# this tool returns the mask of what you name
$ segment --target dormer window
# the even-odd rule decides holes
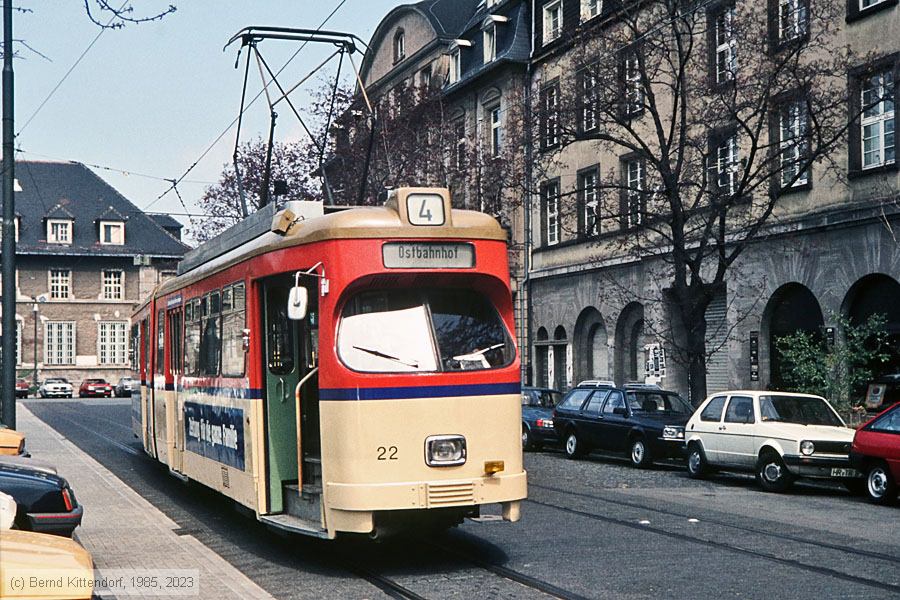
[[[72,244],[72,221],[63,219],[47,219],[47,239],[48,243],[63,244]]]
[[[562,30],[563,13],[561,0],[556,0],[545,5],[543,9],[544,37],[544,44],[548,43],[560,37]]]
[[[125,232],[124,227],[124,223],[120,222],[101,221],[99,230],[100,236],[100,243],[104,245],[124,245]]]
[[[18,244],[19,236],[19,229],[20,217],[15,215],[14,222],[14,239]],[[2,240],[2,227],[0,227],[0,240]]]
[[[496,26],[492,24],[483,31],[484,48],[484,62],[487,63],[496,59]]]
[[[393,49],[394,57],[394,63],[397,63],[401,61],[406,57],[405,46],[405,32],[401,29],[395,32]]]
[[[473,43],[468,40],[462,39],[455,39],[450,45],[448,50],[449,66],[448,78],[447,83],[451,85],[460,81],[462,74],[461,48],[466,47],[471,47]]]
[[[588,20],[600,15],[602,8],[602,0],[581,0],[581,12],[582,20]]]

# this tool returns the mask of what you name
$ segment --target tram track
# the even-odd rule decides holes
[[[808,564],[801,561],[737,545],[680,532],[671,531],[657,526],[628,519],[604,515],[529,498],[524,502],[580,517],[619,526],[684,542],[697,544],[716,549],[740,554],[777,563],[816,574],[832,577],[856,584],[880,589],[896,594],[900,594],[900,585],[882,582],[821,566]],[[733,525],[720,521],[704,519],[704,522],[723,527],[735,528],[749,533],[792,541],[830,550],[834,550],[867,558],[876,558],[895,563],[900,562],[900,559],[879,553],[871,553],[824,542],[820,542],[776,533]],[[627,506],[653,512],[686,518],[685,515],[634,503],[629,504],[589,494],[568,491],[546,486],[531,484],[532,488],[547,489],[563,494],[586,498],[620,506]]]
[[[702,522],[732,529],[747,533],[766,536],[785,541],[809,545],[824,548],[858,556],[864,558],[870,558],[893,563],[900,565],[900,556],[894,556],[882,553],[843,546],[819,540],[813,540],[799,536],[744,526],[704,516]],[[599,495],[573,491],[539,484],[529,483],[529,488],[539,489],[581,498],[598,501],[617,506],[625,506],[636,509],[650,511],[665,515],[687,519],[695,518],[697,514],[692,514],[659,508],[631,501],[607,498]]]

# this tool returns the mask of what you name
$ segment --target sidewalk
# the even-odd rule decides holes
[[[178,535],[173,531],[179,526],[104,467],[34,415],[21,403],[18,407],[19,430],[27,434],[26,446],[36,459],[56,465],[60,475],[68,479],[79,501],[85,508],[83,523],[75,532],[75,537],[93,556],[96,569],[132,569],[144,572],[153,569],[194,569],[199,571],[197,594],[189,597],[214,600],[235,599],[269,599],[273,597],[266,592],[228,562],[190,535]],[[139,596],[128,594],[119,598],[134,598]],[[103,594],[104,600],[110,596]]]

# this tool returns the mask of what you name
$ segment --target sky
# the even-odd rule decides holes
[[[178,9],[161,20],[103,32],[87,18],[83,0],[20,0],[15,4],[34,12],[14,14],[13,36],[37,52],[21,44],[15,47],[21,57],[15,61],[15,123],[18,160],[71,160],[102,167],[93,170],[140,208],[171,214],[188,225],[185,209],[174,192],[156,200],[171,184],[139,174],[166,179],[179,178],[238,115],[244,67],[234,69],[239,42],[222,52],[227,39],[247,25],[316,29],[342,0],[133,0],[136,16],[155,14],[173,3]],[[232,154],[236,130],[232,127],[178,187],[189,213],[198,212],[197,202],[206,187],[216,181]],[[346,0],[324,28],[353,33],[368,42],[379,21],[391,8],[403,3],[397,0]],[[332,46],[308,44],[278,78],[289,89],[333,51]],[[263,96],[246,113],[240,139],[248,140],[268,134],[269,115]],[[273,70],[281,67],[299,47],[297,43],[268,40],[260,44],[260,51]],[[276,140],[299,140],[303,129],[285,105],[279,112]],[[99,39],[36,115],[36,110],[99,33]],[[248,100],[262,89],[259,73],[251,62]],[[334,61],[310,81],[313,87],[333,77],[338,63]],[[290,96],[300,110],[308,100],[309,84]]]

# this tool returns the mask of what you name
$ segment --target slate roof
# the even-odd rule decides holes
[[[468,20],[478,5],[480,0],[424,0],[411,5],[406,5],[407,8],[414,8],[423,13],[433,26],[440,39],[454,39],[464,28]]]
[[[20,217],[17,254],[43,255],[116,256],[146,255],[162,258],[181,258],[189,248],[164,230],[158,223],[84,165],[76,163],[29,161],[16,161],[16,177],[23,191],[15,192],[16,212]],[[71,245],[49,244],[46,240],[46,218],[73,219],[73,241]],[[125,244],[120,246],[99,244],[99,220],[117,221],[125,219]]]
[[[502,3],[490,8],[482,8],[469,19],[465,29],[458,37],[470,41],[473,46],[462,49],[462,74],[459,80],[445,87],[445,92],[451,93],[487,72],[506,63],[527,64],[530,56],[530,25],[528,21],[527,3],[523,2]],[[502,15],[510,20],[498,26],[497,49],[496,59],[484,64],[484,40],[481,26],[488,15]]]

